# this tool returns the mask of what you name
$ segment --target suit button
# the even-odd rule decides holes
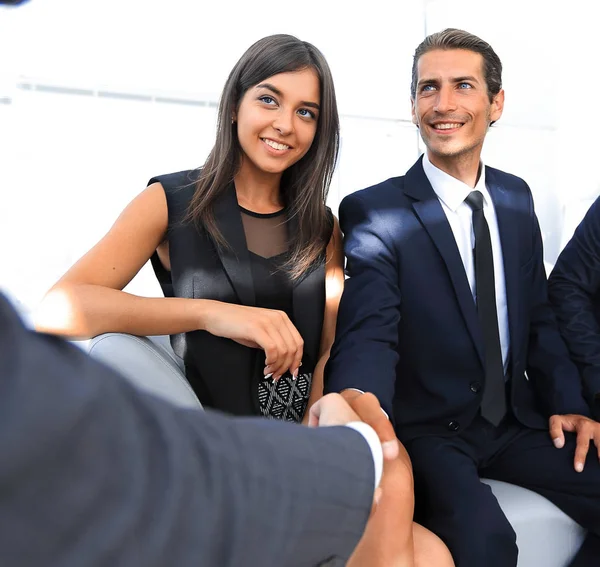
[[[480,392],[481,388],[481,383],[477,381],[470,383],[470,388],[473,393],[477,393]]]
[[[460,426],[460,425],[458,422],[454,421],[450,421],[447,426],[449,430],[455,432],[459,430]]]

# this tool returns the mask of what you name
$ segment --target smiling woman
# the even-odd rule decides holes
[[[337,223],[325,202],[339,147],[339,122],[332,77],[324,57],[314,46],[289,35],[268,36],[252,45],[232,69],[221,96],[215,145],[202,168],[154,177],[147,188],[129,204],[106,236],[70,269],[48,293],[37,316],[37,328],[72,336],[92,336],[109,331],[144,335],[171,334],[174,349],[185,361],[187,378],[204,405],[240,415],[255,414],[301,422],[308,406],[322,396],[324,367],[334,335],[337,310],[343,284],[341,237]],[[141,298],[121,291],[150,258],[166,298]]]

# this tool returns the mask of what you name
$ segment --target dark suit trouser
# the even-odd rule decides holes
[[[575,435],[566,433],[566,446],[557,450],[552,443],[549,432],[524,428],[512,415],[508,415],[499,426],[495,427],[479,416],[462,434],[454,437],[422,437],[406,444],[412,460],[415,478],[416,504],[416,519],[441,537],[449,547],[457,567],[514,567],[517,563],[517,550],[515,533],[500,508],[490,488],[478,480],[482,477],[504,481],[527,488],[544,496],[590,532],[578,556],[571,565],[575,567],[591,567],[600,565],[600,465],[596,448],[591,444],[583,473],[577,473],[574,469]]]

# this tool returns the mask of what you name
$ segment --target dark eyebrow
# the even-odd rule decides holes
[[[281,91],[271,84],[267,83],[261,83],[255,86],[255,88],[259,89],[260,88],[264,88],[269,90],[279,96],[283,96],[282,95]]]
[[[473,76],[463,76],[465,77],[461,77],[455,78],[454,77],[453,82],[457,83],[466,82],[464,81],[476,82],[478,83],[479,82],[477,78]]]
[[[418,86],[434,84],[437,84],[439,81],[436,79],[425,79],[417,81]]]
[[[306,101],[301,101],[301,105],[304,106],[310,107],[315,109],[320,110],[320,105],[314,102]]]
[[[263,88],[271,91],[278,96],[283,97],[283,93],[273,85],[269,83],[261,83],[255,86],[256,89]],[[320,111],[320,105],[314,102],[306,101],[301,101],[300,105],[314,108]]]
[[[467,81],[472,82],[479,83],[478,79],[473,76],[460,76],[462,77],[451,78],[451,82],[456,84]],[[433,85],[438,84],[439,80],[431,78],[433,79],[423,79],[418,82],[418,86],[428,85],[432,84]]]

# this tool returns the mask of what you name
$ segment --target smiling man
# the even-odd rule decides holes
[[[462,30],[448,29],[427,37],[415,51],[411,90],[412,117],[428,150],[403,177],[394,178],[346,197],[340,206],[340,222],[344,233],[348,276],[340,307],[336,338],[327,369],[327,391],[340,391],[349,400],[360,390],[374,392],[394,423],[397,435],[405,444],[414,465],[417,519],[440,536],[448,545],[458,567],[515,567],[518,553],[515,534],[488,486],[480,482],[480,476],[511,482],[541,493],[590,531],[589,535],[573,565],[591,567],[600,561],[600,424],[589,418],[590,409],[583,396],[581,380],[561,338],[548,301],[540,232],[529,187],[522,179],[481,164],[481,152],[488,128],[503,115],[504,97],[501,81],[502,63],[489,44]]]

